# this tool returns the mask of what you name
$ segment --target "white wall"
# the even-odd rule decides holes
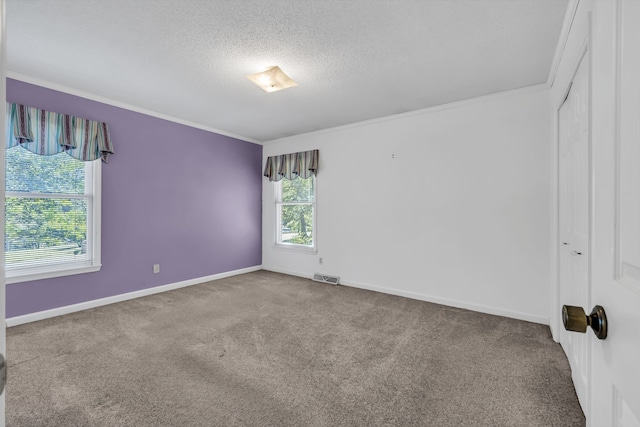
[[[317,272],[340,275],[342,284],[354,286],[543,323],[549,320],[550,136],[549,91],[535,88],[452,104],[447,106],[269,142],[264,145],[263,157],[316,148],[320,150],[320,168],[317,183],[317,255],[274,248],[274,205],[272,184],[263,179],[263,268],[308,277]]]

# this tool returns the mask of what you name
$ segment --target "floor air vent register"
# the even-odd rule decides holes
[[[326,283],[334,285],[338,285],[339,283],[339,276],[334,276],[316,273],[315,273],[313,277],[313,280],[319,282]]]

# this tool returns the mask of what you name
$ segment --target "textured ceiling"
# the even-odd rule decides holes
[[[568,0],[158,0],[7,0],[7,68],[11,75],[17,74],[67,87],[259,141],[264,141],[547,82]],[[258,72],[277,64],[300,86],[269,94],[254,86],[244,75]]]

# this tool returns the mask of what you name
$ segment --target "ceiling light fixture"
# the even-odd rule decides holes
[[[246,77],[255,84],[264,90],[269,93],[299,85],[290,78],[277,66],[273,66],[260,73],[248,75]]]

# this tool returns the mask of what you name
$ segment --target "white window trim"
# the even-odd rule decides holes
[[[11,270],[5,268],[6,282],[8,284],[59,277],[100,271],[101,267],[101,181],[101,171],[102,165],[100,160],[96,160],[91,162],[89,173],[93,176],[92,183],[92,203],[88,203],[88,222],[90,225],[90,239],[87,239],[90,246],[91,259],[87,261],[83,261],[71,263],[47,265]]]
[[[317,253],[317,189],[318,181],[317,176],[314,176],[314,190],[312,206],[313,212],[312,231],[313,229],[313,246],[302,245],[300,244],[280,242],[281,238],[281,221],[278,208],[281,203],[281,186],[282,180],[274,182],[273,188],[274,194],[274,199],[275,219],[274,223],[275,227],[274,232],[274,248],[283,250],[313,254]],[[311,202],[286,202],[286,204],[308,204]]]
[[[289,251],[293,251],[312,254],[317,254],[317,248],[298,244],[286,243],[275,243],[273,246],[275,249]],[[315,244],[315,237],[314,239],[314,246]]]

